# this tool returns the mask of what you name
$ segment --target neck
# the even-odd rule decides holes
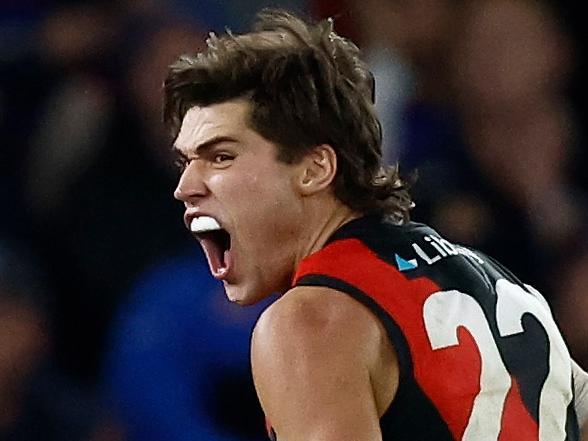
[[[329,215],[325,216],[325,211],[319,209],[310,211],[317,214],[312,221],[308,223],[309,227],[308,232],[308,240],[304,241],[303,246],[299,251],[296,257],[296,268],[304,258],[320,250],[335,231],[345,224],[352,220],[359,218],[362,214],[354,211],[345,205],[338,203],[329,213]]]

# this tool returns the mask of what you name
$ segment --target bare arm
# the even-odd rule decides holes
[[[261,404],[280,441],[381,441],[379,418],[392,399],[397,386],[398,374],[396,359],[388,343],[383,345],[383,328],[367,309],[346,295],[327,288],[312,287],[299,287],[288,293],[265,312],[256,327],[252,343],[252,363],[254,380]]]

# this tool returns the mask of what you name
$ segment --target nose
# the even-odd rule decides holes
[[[193,159],[186,167],[180,176],[178,184],[174,192],[174,198],[185,203],[193,203],[207,194],[208,190],[206,186],[201,173],[198,168],[198,161]]]

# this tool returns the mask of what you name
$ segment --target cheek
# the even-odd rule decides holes
[[[278,175],[275,170],[258,170],[254,173],[242,174],[238,176],[217,176],[215,181],[211,181],[211,185],[222,186],[226,191],[226,196],[231,199],[231,203],[235,206],[243,206],[252,210],[260,210],[264,208],[271,209],[277,209],[281,207],[289,205],[293,199],[294,193],[288,180],[285,176]]]
[[[231,205],[235,208],[233,215],[236,223],[246,232],[248,237],[253,237],[262,242],[272,241],[277,239],[284,240],[284,230],[291,230],[289,225],[297,219],[297,200],[292,190],[281,182],[274,182],[263,180],[251,181],[240,186],[237,197]]]
[[[280,170],[273,167],[263,167],[258,163],[247,165],[209,176],[207,180],[207,185],[220,208],[234,226],[241,239],[254,238],[262,240],[266,237],[274,237],[278,230],[283,230],[283,225],[287,224],[297,217],[296,211],[299,204],[291,182],[284,170]]]

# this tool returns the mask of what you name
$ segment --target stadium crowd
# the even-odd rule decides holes
[[[161,122],[161,86],[167,67],[179,54],[199,50],[208,32],[228,27],[238,32],[262,6],[279,6],[317,17],[333,16],[338,32],[357,41],[376,76],[378,111],[383,124],[385,156],[390,163],[398,161],[405,176],[415,176],[413,220],[429,223],[449,238],[491,254],[547,297],[578,364],[588,368],[588,223],[586,46],[580,35],[583,24],[577,1],[518,0],[416,0],[397,2],[386,0],[193,1],[25,0],[3,2],[0,12],[0,434],[0,440],[118,441],[123,440],[264,440],[264,423],[249,376],[248,335],[265,304],[245,309],[228,303],[182,223],[182,207],[172,196],[177,177],[168,139]]]

